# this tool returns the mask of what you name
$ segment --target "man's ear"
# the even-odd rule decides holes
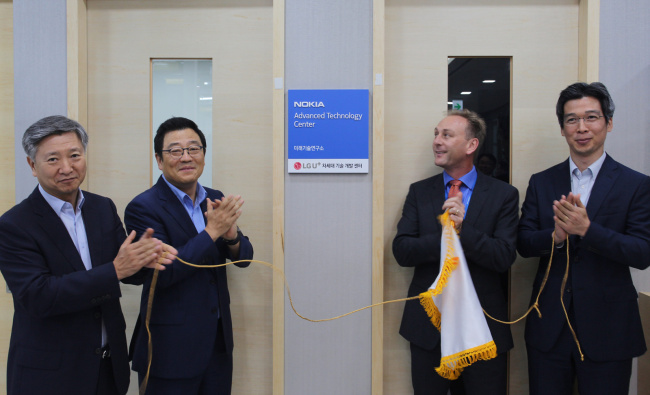
[[[162,159],[160,155],[156,153],[155,156],[158,166],[159,170],[163,171]]]
[[[607,124],[607,132],[611,132],[613,128],[613,118],[610,117]]]
[[[36,173],[35,168],[35,162],[31,160],[32,159],[28,156],[26,157],[27,161],[27,162],[30,167],[32,171],[33,176],[37,177]]]
[[[472,155],[478,149],[479,145],[479,141],[477,138],[473,138],[471,139],[470,139],[466,153],[468,155]]]

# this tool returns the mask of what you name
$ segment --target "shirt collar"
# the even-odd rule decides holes
[[[54,196],[45,191],[40,184],[38,186],[39,190],[44,198],[47,202],[57,214],[62,212],[63,208],[66,203],[70,204],[69,203]],[[79,194],[77,200],[77,206],[75,212],[80,211],[85,201],[85,198],[80,188],[78,191]]]
[[[595,178],[598,174],[603,164],[606,157],[606,153],[604,151],[603,153],[599,159],[598,159],[584,170],[590,169],[592,173],[592,176],[595,180]],[[579,172],[579,170],[577,166],[570,156],[569,158],[570,172],[573,176],[575,170],[578,169]]]
[[[477,172],[475,166],[473,166],[471,171],[464,175],[459,179],[463,184],[471,190],[473,190],[477,180]],[[443,178],[445,187],[449,182],[449,181],[454,180],[446,171],[443,171]]]
[[[172,191],[177,198],[183,203],[186,197],[191,203],[191,199],[188,194],[182,191],[178,188],[173,185],[166,179],[164,175],[162,175],[163,180],[165,181]],[[196,199],[194,203],[194,207],[198,206],[207,196],[207,193],[205,189],[201,184],[197,182]]]

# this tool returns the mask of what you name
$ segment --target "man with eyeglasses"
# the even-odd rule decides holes
[[[523,206],[518,232],[518,252],[525,257],[540,257],[532,294],[536,298],[549,264],[551,268],[544,290],[539,299],[540,317],[535,313],[528,316],[525,335],[528,354],[530,394],[570,395],[576,379],[580,395],[628,394],[633,359],[646,351],[636,292],[629,268],[646,269],[650,264],[650,177],[623,166],[604,152],[605,137],[613,128],[614,103],[603,83],[574,83],[561,92],[556,111],[562,134],[568,143],[570,156],[567,160],[531,177]]]
[[[152,357],[149,371],[148,341],[149,337],[145,322],[153,271],[144,274],[140,316],[131,342],[133,369],[138,372],[140,382],[149,374],[146,393],[160,395],[171,394],[231,394],[233,337],[226,272],[226,268],[197,268],[188,266],[176,260],[158,275],[150,318]],[[244,201],[240,196],[225,196],[219,191],[201,186],[198,180],[204,169],[206,145],[205,136],[194,122],[186,118],[174,117],[163,122],[157,130],[154,140],[155,157],[162,175],[153,187],[139,195],[130,202],[125,211],[126,228],[140,233],[149,228],[154,228],[154,236],[178,249],[178,257],[190,263],[201,265],[218,265],[230,261],[253,259],[253,249],[249,239],[242,234],[237,225]],[[236,266],[247,267],[249,261]]]

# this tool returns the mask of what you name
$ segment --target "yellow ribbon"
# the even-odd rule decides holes
[[[188,266],[198,268],[217,268],[239,263],[250,262],[258,263],[267,266],[281,275],[284,283],[292,310],[299,318],[311,322],[322,322],[334,320],[341,318],[366,309],[386,304],[419,299],[424,295],[429,297],[429,290],[416,296],[375,303],[334,317],[322,319],[311,319],[300,314],[296,309],[293,303],[288,283],[284,272],[280,269],[267,262],[259,260],[240,260],[214,265],[198,265],[185,261],[179,257],[175,257],[178,261]],[[145,319],[145,327],[148,334],[148,362],[147,371],[140,387],[140,395],[145,394],[151,366],[152,356],[152,348],[151,335],[149,324],[159,269],[155,269],[151,283]],[[539,308],[539,299],[548,279],[549,275],[555,247],[554,238],[555,232],[553,232],[553,243],[547,269],[534,304],[528,309],[524,315],[513,321],[505,321],[499,320],[491,316],[483,309],[484,314],[489,318],[497,322],[510,325],[518,322],[526,317],[532,310],[536,310],[540,319],[542,315]],[[567,265],[561,288],[561,300],[565,315],[571,332],[577,345],[581,358],[584,362],[584,357],[576,334],[572,327],[562,298],[568,277],[569,269],[569,241],[567,235]]]

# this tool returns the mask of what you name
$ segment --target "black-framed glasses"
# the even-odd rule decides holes
[[[172,158],[176,159],[180,159],[183,155],[186,150],[190,156],[196,158],[201,156],[204,152],[204,147],[195,145],[186,148],[176,147],[170,149],[164,150],[160,150],[163,152],[167,152]]]
[[[605,116],[601,115],[587,115],[589,116],[581,117],[570,117],[565,119],[564,121],[565,125],[573,126],[577,125],[580,121],[581,119],[584,120],[585,124],[592,124],[596,122],[601,118]]]

